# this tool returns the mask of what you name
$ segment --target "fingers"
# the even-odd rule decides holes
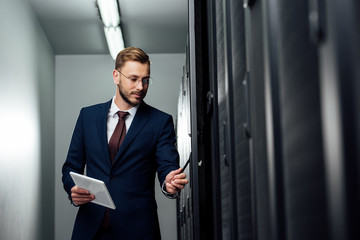
[[[170,183],[166,183],[166,189],[168,193],[173,194],[177,193],[179,190],[180,189],[175,189],[177,188]]]
[[[186,184],[188,184],[188,180],[186,178],[186,174],[182,172],[182,168],[180,168],[170,172],[166,177],[166,188],[168,193],[174,194],[178,192],[185,187]]]
[[[186,174],[185,173],[182,173],[174,175],[173,179],[185,179],[186,178]]]
[[[186,179],[173,179],[170,183],[172,186],[180,190],[183,189],[188,182],[188,180]]]
[[[166,177],[168,181],[169,179],[169,181],[175,178],[175,179],[178,178],[178,179],[182,178],[186,178],[186,174],[184,173],[182,173],[182,168],[179,168],[179,169],[171,171],[167,176],[168,177]]]
[[[71,190],[71,197],[73,202],[78,205],[84,204],[89,202],[95,199],[95,196],[88,191],[88,190],[80,188],[76,186],[74,186]]]
[[[175,170],[174,170],[169,173],[167,177],[171,178],[172,180],[173,177],[181,172],[182,168],[180,168]]]
[[[168,192],[173,194],[178,192],[185,187],[186,184],[188,184],[188,180],[186,179],[186,175],[185,173],[181,173],[176,175],[166,184]],[[181,172],[181,168],[177,170],[174,171],[178,172]]]
[[[71,190],[72,193],[82,194],[86,194],[89,195],[90,193],[88,190],[80,188],[79,187],[75,185]]]
[[[182,168],[178,168],[177,170],[173,170],[173,171],[175,174],[179,174],[182,170]]]

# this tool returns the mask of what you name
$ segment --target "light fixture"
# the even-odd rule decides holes
[[[104,25],[104,30],[110,54],[115,61],[117,55],[121,50],[125,48],[123,38],[122,31],[120,27],[120,22],[119,9],[117,0],[97,0],[97,4],[100,13],[101,19]]]
[[[105,35],[107,42],[110,54],[114,60],[116,59],[117,55],[121,50],[125,48],[123,39],[122,32],[120,26],[116,26],[118,27],[104,27]]]

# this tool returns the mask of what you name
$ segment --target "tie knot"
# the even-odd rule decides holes
[[[120,119],[124,119],[129,113],[130,112],[126,112],[118,111],[117,113]]]

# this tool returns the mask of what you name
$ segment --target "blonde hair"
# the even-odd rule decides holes
[[[119,53],[117,56],[115,63],[115,69],[119,69],[128,61],[136,61],[142,63],[148,63],[150,67],[150,62],[149,57],[142,49],[135,47],[128,47],[119,52]]]

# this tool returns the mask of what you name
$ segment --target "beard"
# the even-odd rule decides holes
[[[135,92],[135,91],[128,93],[124,92],[121,87],[122,86],[118,85],[119,93],[123,100],[127,103],[132,106],[136,106],[136,105],[140,104],[144,97],[144,95],[143,91]],[[139,100],[131,101],[129,98],[131,94],[135,94],[134,93],[141,96],[141,98]]]

